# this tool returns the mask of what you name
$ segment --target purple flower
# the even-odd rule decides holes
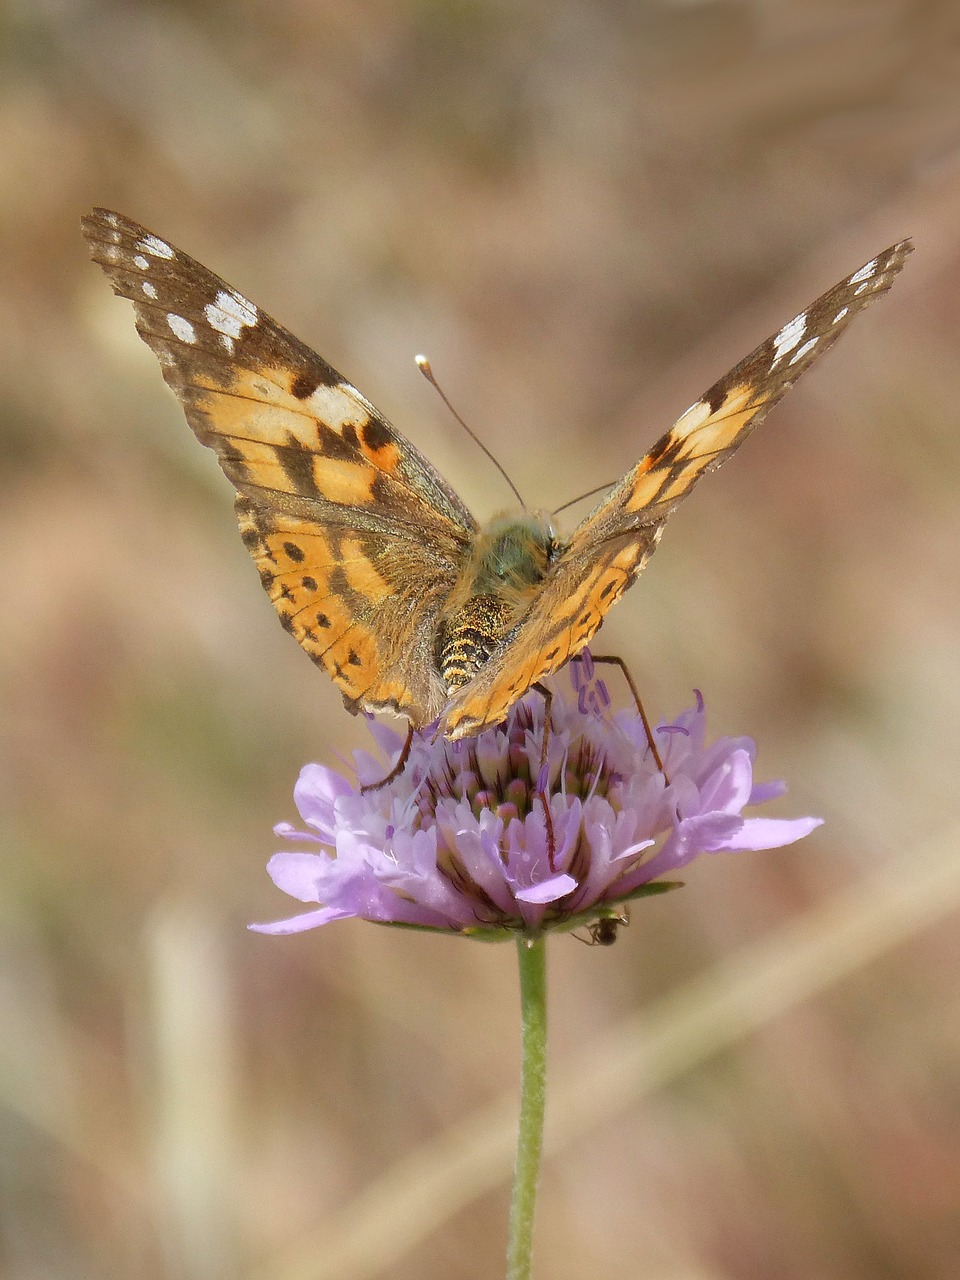
[[[748,738],[722,738],[706,743],[703,700],[654,732],[664,770],[653,759],[640,716],[634,711],[608,712],[609,696],[588,661],[573,664],[577,701],[553,697],[548,760],[541,770],[544,698],[534,693],[513,708],[504,724],[468,740],[450,742],[417,732],[405,770],[389,784],[362,794],[360,787],[383,779],[401,746],[398,734],[372,722],[371,731],[384,757],[355,752],[356,783],[324,765],[308,764],[300,774],[294,796],[306,830],[280,824],[275,834],[317,850],[275,853],[267,867],[276,886],[300,901],[318,905],[289,919],[250,927],[265,933],[292,933],[347,917],[491,939],[576,927],[592,920],[619,918],[623,901],[673,887],[659,878],[675,873],[701,853],[775,849],[808,835],[821,820],[744,817],[741,810],[783,794],[783,783],[753,783],[754,742]],[[544,816],[543,791],[550,806],[550,825]]]

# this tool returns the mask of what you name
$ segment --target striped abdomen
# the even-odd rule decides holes
[[[498,647],[504,635],[512,611],[505,601],[492,596],[475,596],[448,618],[441,632],[438,664],[442,679],[449,693],[467,683]]]

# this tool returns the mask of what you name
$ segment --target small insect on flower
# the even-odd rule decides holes
[[[589,945],[607,947],[614,945],[618,938],[620,929],[629,926],[629,914],[626,908],[614,914],[603,915],[589,925],[587,931],[588,937],[584,939],[574,932],[573,936]]]
[[[589,697],[580,674],[576,700],[553,694],[546,763],[542,766],[545,704],[536,694],[513,706],[504,724],[459,742],[416,733],[407,768],[379,789],[363,791],[364,784],[380,779],[401,748],[401,736],[371,721],[371,730],[383,756],[355,752],[356,779],[315,763],[304,767],[294,792],[304,829],[281,824],[275,833],[313,850],[275,853],[267,868],[276,885],[299,901],[316,905],[288,920],[251,926],[262,933],[292,933],[349,917],[488,940],[586,928],[591,942],[608,946],[626,921],[625,902],[678,887],[669,878],[701,853],[770,849],[791,844],[821,824],[817,818],[780,819],[742,816],[744,809],[783,794],[783,783],[753,783],[754,742],[747,737],[706,740],[703,700],[653,731],[663,768],[657,764],[638,711],[608,712],[607,690]]]

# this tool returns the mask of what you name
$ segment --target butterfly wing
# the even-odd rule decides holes
[[[134,302],[138,332],[159,358],[165,379],[177,395],[199,440],[216,452],[221,467],[235,487],[241,533],[282,622],[312,658],[331,675],[351,710],[391,708],[421,725],[436,717],[447,698],[433,656],[438,613],[458,577],[477,528],[472,515],[431,464],[353,387],[308,347],[206,268],[133,221],[106,210],[95,210],[82,224],[94,260],[106,271],[116,293]]]
[[[887,249],[820,297],[742,360],[691,406],[576,530],[571,543],[582,547],[630,529],[660,523],[677,507],[702,474],[715,470],[729,458],[810,365],[832,345],[862,309],[888,290],[913,248],[906,239]]]
[[[458,690],[448,705],[442,723],[445,736],[458,738],[475,734],[504,720],[511,706],[535,684],[557,670],[588,643],[600,625],[603,616],[637,576],[656,546],[662,528],[650,526],[582,548],[567,547],[525,617],[504,639],[500,647],[468,683]]]
[[[526,616],[476,676],[458,692],[445,713],[444,730],[452,738],[473,734],[502,720],[511,706],[530,686],[555,671],[589,642],[608,610],[636,578],[658,544],[664,522],[701,476],[723,464],[812,362],[830,346],[864,307],[888,290],[913,246],[906,240],[896,244],[833,287],[740,362],[692,406],[580,524]]]

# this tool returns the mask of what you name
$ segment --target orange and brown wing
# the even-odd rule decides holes
[[[456,580],[456,567],[437,560],[429,542],[415,542],[396,529],[370,520],[363,527],[312,516],[306,519],[254,503],[242,496],[236,501],[241,536],[256,561],[260,576],[284,627],[338,686],[349,710],[390,710],[421,726],[437,718],[446,701],[446,691],[436,668],[434,652],[439,613]]]
[[[638,527],[662,522],[688,493],[700,476],[718,468],[730,457],[809,366],[832,345],[862,309],[888,290],[913,248],[909,240],[901,240],[829,290],[782,327],[717,382],[659,439],[647,455],[623,478],[576,530],[570,546],[580,548]]]
[[[659,525],[613,539],[580,554],[568,549],[561,555],[528,613],[475,676],[452,696],[441,723],[444,735],[453,738],[471,736],[504,720],[511,707],[536,683],[556,671],[588,644],[607,612],[637,576],[655,548],[661,532]]]
[[[337,683],[350,707],[391,707],[424,724],[439,711],[444,695],[432,661],[437,611],[456,581],[477,525],[463,503],[426,459],[348,382],[308,347],[204,266],[129,219],[98,209],[82,223],[93,257],[108,275],[116,293],[134,302],[138,332],[158,357],[165,379],[176,393],[198,438],[217,453],[220,465],[237,490],[241,530],[283,624]]]
[[[658,544],[665,520],[703,475],[728,459],[810,364],[829,347],[865,306],[888,290],[913,246],[904,240],[880,254],[827,292],[753,351],[694,404],[580,524],[524,619],[517,625],[496,654],[451,701],[444,718],[445,732],[453,738],[472,734],[503,719],[512,704],[535,683],[555,671],[589,642],[608,610],[637,577]]]

